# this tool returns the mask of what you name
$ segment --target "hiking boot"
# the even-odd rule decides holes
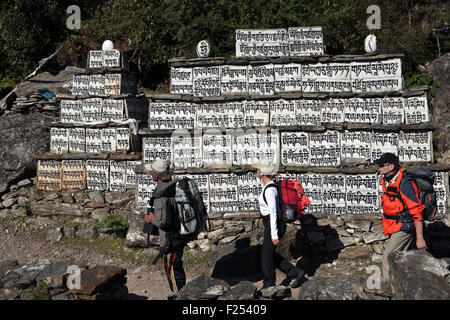
[[[167,300],[176,300],[177,298],[177,296],[175,295],[169,295],[167,298]]]
[[[287,276],[280,284],[280,285],[287,286],[294,288],[298,287],[304,275],[304,271],[298,268],[296,268],[296,273],[295,275]]]

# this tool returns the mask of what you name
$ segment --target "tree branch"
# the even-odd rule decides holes
[[[52,59],[56,56],[63,47],[63,45],[61,45],[55,52],[48,57],[43,59],[39,61],[39,66],[30,74],[26,77],[25,77],[23,81],[26,81],[32,77],[34,77],[40,69]],[[2,109],[6,109],[7,107],[9,98],[16,92],[17,86],[18,85],[16,85],[13,90],[4,97],[0,102],[0,110]]]

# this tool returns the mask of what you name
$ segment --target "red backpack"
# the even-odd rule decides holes
[[[267,186],[268,187],[276,187],[278,194],[278,202],[280,210],[278,213],[279,218],[283,221],[289,223],[294,221],[298,219],[301,213],[311,202],[304,193],[304,189],[301,184],[294,179],[283,179],[283,180],[276,182]],[[267,202],[264,193],[263,198],[267,205]]]

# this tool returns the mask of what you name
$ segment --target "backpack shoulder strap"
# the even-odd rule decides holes
[[[387,186],[386,188],[387,192],[383,192],[386,194],[391,197],[397,198],[401,201],[403,205],[405,205],[400,193],[400,189],[403,184],[408,180],[410,180],[403,176],[398,186],[398,188]]]
[[[418,193],[417,194],[418,200],[421,201],[422,201],[421,196],[421,189],[419,188],[419,184],[414,176],[406,174],[402,179],[400,182],[399,187],[399,193],[400,193],[402,186],[407,182],[411,182],[412,186],[416,188]]]
[[[399,189],[401,185],[408,181],[412,181],[417,187],[417,185],[415,177],[407,172],[406,171],[403,175],[399,185]]]
[[[404,209],[399,215],[399,219],[403,219],[405,223],[406,222],[411,222],[410,220],[412,219],[409,213],[409,210],[407,206],[403,200],[401,195],[400,193],[400,189],[403,184],[408,181],[410,181],[417,186],[416,181],[415,183],[414,177],[410,176],[411,175],[404,174],[399,184],[396,195],[388,194],[397,198],[401,201]]]
[[[271,183],[266,186],[265,187],[263,193],[263,198],[266,205],[267,205],[267,201],[265,195],[265,193],[266,189],[272,187],[277,188],[277,187],[276,183]]]
[[[415,180],[412,176],[405,173],[402,177],[398,186],[398,188],[391,187],[387,186],[386,188],[388,192],[389,191],[396,193],[395,194],[386,192],[384,192],[390,196],[396,197],[400,199],[403,203],[403,201],[400,194],[400,190],[402,186],[403,186],[405,182],[409,181],[413,182],[416,186],[417,188],[417,184]],[[395,190],[395,191],[393,190],[394,188]]]

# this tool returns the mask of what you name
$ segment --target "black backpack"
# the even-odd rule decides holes
[[[425,209],[423,210],[422,215],[423,220],[432,221],[434,220],[437,212],[437,199],[435,190],[433,186],[435,179],[434,173],[429,170],[425,168],[414,168],[403,173],[402,183],[405,181],[412,181],[417,186],[419,199],[421,203],[425,205]]]

